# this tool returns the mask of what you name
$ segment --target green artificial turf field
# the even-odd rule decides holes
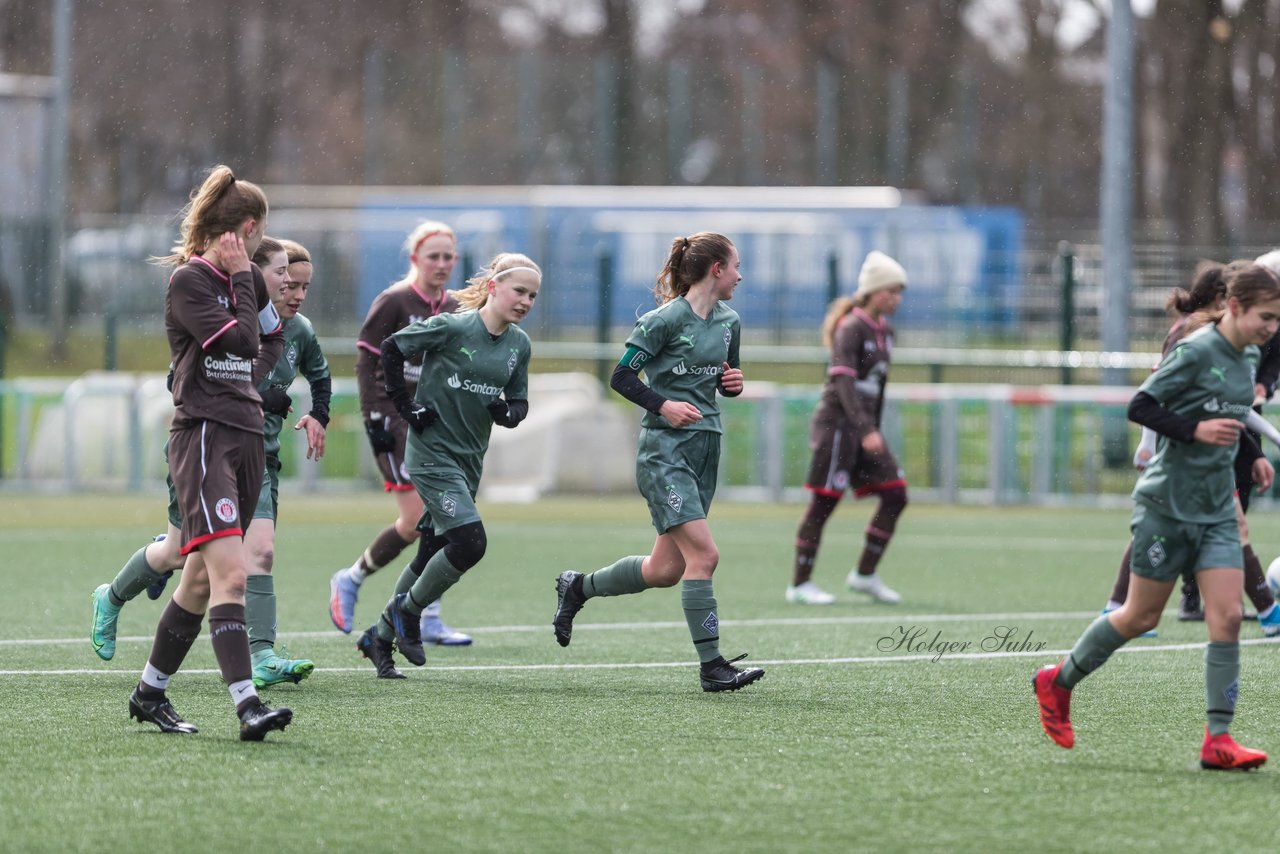
[[[722,554],[716,581],[723,651],[766,668],[765,679],[735,694],[703,694],[676,589],[589,602],[579,617],[571,648],[557,647],[549,626],[558,571],[595,569],[626,553],[648,553],[653,537],[641,499],[548,499],[532,505],[482,505],[491,544],[487,556],[445,598],[446,621],[476,637],[471,648],[429,649],[424,669],[397,660],[408,680],[382,681],[327,619],[328,575],[351,561],[393,514],[393,502],[383,494],[297,496],[285,485],[276,559],[280,638],[295,656],[314,659],[317,671],[303,683],[265,689],[267,701],[294,709],[295,723],[261,743],[243,743],[205,636],[168,692],[199,735],[169,736],[127,719],[126,700],[146,659],[160,604],[141,597],[125,607],[115,660],[100,662],[89,645],[90,592],[162,527],[162,496],[0,496],[0,544],[5,594],[0,600],[0,824],[4,851],[321,851],[998,851],[1247,850],[1273,846],[1278,767],[1245,775],[1201,771],[1203,625],[1166,620],[1157,639],[1133,641],[1074,694],[1077,748],[1062,751],[1041,732],[1030,688],[1033,669],[1060,657],[1105,602],[1127,534],[1128,512],[910,506],[881,568],[886,580],[904,595],[898,606],[875,605],[842,588],[871,506],[845,504],[832,519],[815,578],[839,600],[821,609],[784,603],[800,505],[716,505],[710,522]],[[1280,751],[1280,691],[1274,647],[1247,621],[1235,736],[1250,747]],[[366,583],[357,612],[358,629],[376,618],[403,560]],[[1252,513],[1253,541],[1265,563],[1280,550],[1280,527],[1269,510]]]

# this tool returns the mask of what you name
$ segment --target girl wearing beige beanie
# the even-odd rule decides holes
[[[856,497],[876,495],[880,503],[866,530],[864,547],[856,568],[847,575],[848,589],[868,595],[875,601],[893,604],[900,600],[899,594],[883,583],[876,570],[907,502],[907,481],[879,429],[895,331],[888,320],[900,305],[907,278],[902,265],[882,252],[871,251],[863,263],[855,295],[834,300],[823,322],[823,341],[831,350],[831,364],[811,426],[810,443],[813,455],[805,486],[811,493],[810,503],[799,527],[792,584],[786,589],[787,602],[811,605],[831,604],[835,599],[810,580],[824,527],[846,489],[853,488]]]

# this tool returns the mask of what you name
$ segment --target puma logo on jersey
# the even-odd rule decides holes
[[[685,335],[681,335],[677,337],[677,341],[685,342],[691,346],[695,346],[695,339],[691,336]]]
[[[466,355],[469,361],[474,361],[474,356],[476,351],[465,348],[460,346],[459,351],[465,355]]]
[[[1224,368],[1214,366],[1209,368],[1209,373],[1220,381],[1225,381],[1226,377]]]

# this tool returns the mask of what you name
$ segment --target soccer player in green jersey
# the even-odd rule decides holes
[[[654,291],[660,306],[641,317],[626,342],[626,350],[610,381],[612,388],[647,411],[642,420],[636,467],[638,488],[647,500],[657,539],[650,554],[623,557],[611,565],[588,574],[563,571],[556,580],[557,604],[552,627],[561,647],[570,644],[574,617],[590,597],[630,594],[681,583],[681,602],[700,665],[700,678],[703,691],[734,691],[763,677],[762,668],[738,668],[719,651],[719,617],[711,579],[720,558],[706,519],[716,487],[722,430],[717,395],[736,396],[744,389],[739,357],[740,327],[739,315],[726,305],[741,280],[739,255],[733,243],[724,235],[705,232],[675,239]],[[649,381],[647,386],[637,375],[643,369]]]
[[[531,309],[541,284],[541,269],[526,256],[516,253],[501,253],[457,295],[460,312],[439,314],[414,322],[380,342],[380,356],[388,397],[410,428],[404,467],[424,505],[417,554],[398,578],[394,595],[376,624],[361,634],[356,648],[374,663],[379,678],[405,678],[394,666],[393,647],[417,667],[425,663],[420,615],[484,557],[488,538],[474,502],[493,424],[514,429],[528,414],[528,367],[531,354],[530,338],[519,326]],[[419,355],[423,357],[416,391],[411,397],[405,383],[405,361]]]
[[[1205,656],[1207,725],[1199,759],[1203,768],[1248,770],[1264,764],[1267,754],[1238,745],[1229,734],[1239,688],[1239,637],[1243,584],[1241,540],[1235,510],[1233,459],[1241,431],[1255,397],[1254,382],[1260,346],[1280,329],[1280,277],[1251,262],[1234,262],[1223,272],[1227,287],[1226,309],[1209,317],[1211,322],[1185,337],[1144,382],[1128,406],[1130,419],[1161,434],[1157,449],[1134,489],[1132,576],[1126,600],[1120,608],[1097,618],[1060,663],[1043,667],[1032,679],[1043,728],[1055,743],[1069,749],[1075,742],[1069,711],[1071,691],[1086,675],[1096,670],[1124,643],[1155,627],[1177,581],[1186,569],[1194,570],[1201,591],[1209,640]],[[1269,488],[1274,472],[1264,458],[1255,462],[1253,476],[1263,489]]]
[[[312,672],[315,664],[307,659],[292,659],[276,652],[277,612],[273,574],[274,550],[280,469],[280,434],[291,403],[287,390],[300,373],[310,384],[312,404],[309,412],[300,417],[292,429],[305,435],[308,459],[319,460],[323,455],[331,392],[330,372],[311,322],[300,313],[314,274],[310,255],[302,245],[288,240],[280,242],[287,259],[287,277],[276,292],[278,313],[283,323],[284,351],[258,389],[264,401],[264,434],[266,465],[258,502],[244,538],[249,561],[246,583],[246,615],[252,659],[253,682],[260,688],[284,682],[299,682]]]

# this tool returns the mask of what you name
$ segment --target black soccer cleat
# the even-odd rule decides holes
[[[263,703],[259,702],[248,707],[239,715],[240,721],[240,741],[262,741],[268,732],[276,730],[282,730],[291,722],[293,713],[288,707],[273,708]]]
[[[198,732],[197,727],[181,718],[169,701],[163,694],[159,700],[149,700],[141,697],[136,687],[128,699],[129,717],[141,722],[150,722],[156,724],[162,732],[170,733],[193,734]]]
[[[570,644],[573,627],[573,619],[585,604],[586,598],[580,591],[580,580],[584,573],[572,571],[564,571],[556,579],[557,606],[553,618],[553,629],[558,644],[562,647],[566,647]]]
[[[357,648],[365,658],[369,659],[375,666],[378,678],[387,679],[406,679],[405,675],[395,668],[392,653],[393,647],[391,642],[383,640],[376,635],[376,625],[362,633],[357,642]]]
[[[384,615],[390,624],[395,634],[395,643],[400,652],[408,661],[416,666],[425,665],[426,658],[421,636],[420,615],[411,613],[403,608],[403,603],[408,599],[408,592],[395,595],[384,611]]]
[[[705,692],[735,691],[752,683],[763,677],[764,670],[756,667],[744,668],[735,667],[733,663],[746,658],[746,653],[727,661],[722,656],[701,665],[700,672],[701,685]]]

